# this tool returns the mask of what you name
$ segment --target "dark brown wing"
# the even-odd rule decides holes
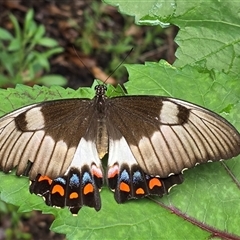
[[[72,161],[75,151],[81,139],[91,125],[92,119],[95,119],[94,101],[86,99],[70,99],[62,100],[52,101],[31,105],[12,112],[6,115],[0,119],[0,169],[7,172],[17,166],[17,174],[20,175],[24,174],[29,159],[33,164],[29,173],[30,179],[34,179],[38,174],[47,175],[52,178],[64,174]]]
[[[126,97],[119,97],[108,99],[107,106],[107,124],[115,126],[121,134],[126,140],[135,158],[140,166],[146,174],[160,175],[160,177],[168,177],[170,173],[179,174],[183,169],[192,167],[199,163],[206,162],[210,160],[214,161],[232,158],[240,153],[240,135],[234,127],[222,117],[208,110],[190,103],[171,98],[147,96],[130,96]],[[115,136],[111,136],[111,131],[108,136],[114,139]]]

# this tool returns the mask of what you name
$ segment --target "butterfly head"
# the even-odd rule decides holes
[[[104,85],[103,84],[95,86],[95,93],[96,91],[95,98],[96,108],[100,114],[101,113],[104,114],[105,110],[105,100],[107,97],[106,98],[105,94],[107,90],[107,87]]]
[[[99,85],[95,86],[95,90],[96,94],[97,97],[104,96],[107,90],[107,89],[106,85],[100,84],[102,85]]]

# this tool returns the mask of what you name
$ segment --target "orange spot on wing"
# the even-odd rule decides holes
[[[69,197],[71,199],[79,198],[77,197],[79,196],[77,192],[72,192]]]
[[[90,183],[89,183],[84,187],[83,192],[83,194],[86,195],[89,193],[92,193],[94,190],[93,185]]]
[[[156,186],[161,187],[162,185],[161,181],[157,178],[152,178],[149,182],[149,188],[152,189]]]
[[[47,176],[41,176],[38,178],[38,182],[44,181],[47,180],[48,182],[50,186],[52,182],[52,179]]]
[[[136,194],[142,194],[140,195],[145,194],[144,189],[143,188],[139,188],[136,190]]]
[[[65,191],[63,187],[62,186],[57,184],[57,185],[54,186],[51,193],[53,194],[58,193],[62,196],[64,196]]]
[[[130,188],[129,185],[123,182],[121,182],[119,188],[120,186],[120,190],[126,192],[130,192]]]

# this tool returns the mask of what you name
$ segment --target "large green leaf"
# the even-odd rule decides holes
[[[175,18],[172,23],[178,25],[181,29],[176,39],[177,44],[180,46],[177,51],[176,55],[178,59],[175,66],[182,66],[191,63],[197,64],[202,63],[206,64],[206,67],[210,69],[213,68],[235,75],[239,75],[239,70],[240,60],[239,56],[240,50],[240,39],[239,34],[240,28],[239,1],[206,1],[189,2],[188,8],[183,13],[183,9],[177,8]]]
[[[20,178],[12,175],[0,173],[0,183],[1,199],[19,206],[21,211],[29,211],[35,209],[54,214],[56,218],[52,226],[52,230],[66,234],[69,239],[103,239],[131,239],[206,239],[216,235],[223,238],[240,238],[240,234],[238,212],[240,212],[240,192],[238,188],[238,183],[240,179],[240,157],[227,161],[223,164],[219,163],[208,163],[184,172],[185,182],[181,185],[174,187],[168,195],[161,198],[156,197],[149,199],[138,200],[119,205],[114,200],[113,195],[105,186],[101,192],[102,208],[99,212],[84,206],[77,216],[72,216],[67,209],[57,209],[46,206],[40,197],[32,195],[28,192],[28,179],[24,177]],[[130,81],[125,85],[129,94],[164,95],[181,98],[202,105],[218,112],[226,117],[240,130],[239,112],[240,108],[238,90],[232,87],[236,85],[236,80],[223,73],[210,71],[203,73],[188,65],[182,69],[174,68],[162,60],[160,63],[147,63],[143,65],[126,65],[130,75]],[[78,97],[93,97],[93,90],[88,88],[75,91],[69,89],[65,90],[59,87],[37,87],[31,88],[19,85],[16,89],[0,90],[1,103],[0,110],[3,113],[29,103],[37,102],[49,99]],[[109,96],[116,95],[112,88],[108,92]]]
[[[224,162],[224,163],[210,163],[198,166],[184,173],[185,180],[183,184],[172,189],[169,195],[162,198],[154,198],[135,201],[131,201],[123,205],[117,205],[113,199],[113,195],[105,186],[101,193],[103,207],[98,213],[91,209],[85,208],[81,209],[77,217],[72,216],[67,209],[56,209],[46,206],[40,197],[28,194],[28,179],[0,173],[0,184],[1,198],[16,205],[20,206],[20,211],[29,211],[36,209],[53,214],[57,217],[52,226],[53,231],[65,233],[69,239],[183,239],[208,239],[217,237],[223,239],[240,239],[239,218],[240,206],[239,202],[240,196],[239,186],[240,174],[240,157]],[[212,0],[192,1],[166,1],[158,0],[150,1],[104,0],[113,5],[118,6],[120,11],[135,16],[138,23],[143,24],[168,26],[168,23],[177,25],[180,29],[176,40],[179,46],[177,53],[178,59],[174,66],[186,66],[182,69],[173,67],[164,62],[141,65],[126,65],[130,75],[130,80],[126,85],[129,94],[164,95],[180,98],[199,104],[217,112],[224,116],[240,130],[240,111],[238,79],[229,75],[235,76],[239,75],[239,39],[238,35],[239,21],[239,3],[235,1],[216,1]],[[0,115],[22,106],[50,99],[76,97],[93,97],[93,89],[85,89],[76,91],[53,87],[49,89],[42,87],[31,88],[20,86],[17,89],[0,90]],[[123,94],[118,90],[110,89],[109,96]],[[223,69],[228,75],[221,72]],[[193,67],[186,64],[197,65]],[[202,69],[199,65],[206,67]]]
[[[240,27],[239,1],[232,1],[228,0],[220,1],[210,0],[190,1],[174,0],[176,1],[163,0],[141,1],[117,0],[103,0],[107,3],[118,7],[119,11],[122,13],[134,16],[137,24],[160,25],[165,27],[171,24],[179,26],[179,31],[175,40],[178,45],[178,48],[176,53],[177,59],[174,65],[179,67],[188,64],[200,64],[210,69],[215,69],[226,72],[232,75],[239,76],[240,56],[240,39],[239,35]]]

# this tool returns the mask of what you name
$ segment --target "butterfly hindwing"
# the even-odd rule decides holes
[[[43,197],[47,205],[51,206],[64,207],[68,207],[73,214],[77,214],[83,205],[95,208],[95,210],[99,211],[101,207],[101,202],[100,197],[99,190],[102,186],[102,179],[96,183],[93,175],[91,170],[88,166],[84,166],[81,172],[77,169],[71,168],[67,174],[67,175],[57,177],[59,178],[51,179],[46,176],[38,175],[36,179],[31,183],[30,188],[30,192],[37,194]]]
[[[181,174],[172,175],[166,178],[161,178],[157,176],[150,175],[143,172],[139,165],[136,164],[129,167],[129,165],[121,165],[121,168],[118,168],[117,174],[114,175],[114,177],[108,178],[108,183],[110,188],[114,193],[115,200],[119,203],[123,203],[131,199],[135,199],[142,198],[147,196],[154,195],[161,197],[169,192],[172,187],[183,182],[183,178]]]
[[[121,134],[115,127],[108,124],[107,128],[109,132],[109,143],[108,166],[108,170],[107,174],[108,178],[108,185],[114,193],[115,200],[119,203],[123,203],[129,199],[133,199],[142,198],[151,195],[156,195],[161,197],[165,194],[167,194],[171,187],[175,185],[183,182],[183,177],[182,179],[181,174],[177,175],[173,175],[167,178],[163,179],[159,177],[159,175],[153,176],[155,175],[146,174],[139,165],[134,156],[125,138]]]

